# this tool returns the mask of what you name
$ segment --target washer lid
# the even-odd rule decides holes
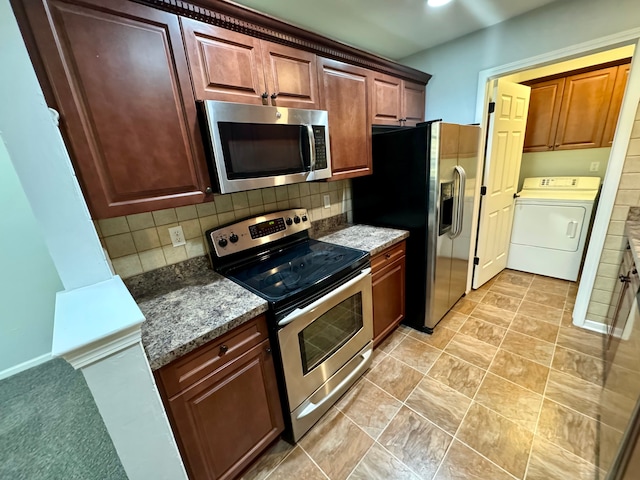
[[[521,198],[538,199],[577,200],[590,201],[594,200],[599,190],[600,182],[600,177],[533,177],[525,179],[522,190],[519,194]]]

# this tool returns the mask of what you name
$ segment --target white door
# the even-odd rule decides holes
[[[505,268],[507,261],[514,209],[514,195],[517,191],[530,95],[530,87],[500,80],[494,80],[494,88],[491,98],[495,105],[494,112],[490,114],[489,122],[483,184],[486,188],[486,193],[481,199],[476,256],[478,260],[474,267],[473,288],[478,288]]]

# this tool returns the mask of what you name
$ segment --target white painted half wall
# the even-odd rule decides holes
[[[34,365],[41,360],[49,360],[51,352],[55,296],[63,287],[47,248],[42,234],[23,190],[3,141],[0,136],[0,232],[0,265],[3,274],[0,283],[0,379]]]
[[[475,122],[475,114],[479,71],[543,54],[640,26],[640,2],[633,0],[602,1],[596,0],[561,0],[461,38],[424,51],[401,60],[405,64],[434,75],[427,87],[426,118],[442,118],[447,122],[470,123]]]

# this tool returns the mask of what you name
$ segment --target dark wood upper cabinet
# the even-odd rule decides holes
[[[270,42],[261,41],[267,87],[272,105],[295,108],[318,109],[319,105],[316,54]]]
[[[370,72],[365,69],[337,61],[318,57],[318,64],[320,83],[320,108],[328,111],[332,170],[332,180],[367,175],[372,173],[371,141],[371,124],[369,111],[370,79]]]
[[[418,123],[424,121],[425,109],[425,104],[426,86],[423,84],[419,84],[403,80],[403,116],[404,120],[403,124],[406,126],[414,126]]]
[[[277,105],[285,107],[318,109],[318,89],[316,55],[312,53],[270,42],[194,20],[182,18],[185,45],[191,70],[196,97],[200,100],[208,99],[253,104]]]
[[[601,147],[604,130],[617,72],[617,66],[604,69],[570,76],[566,78],[561,109],[558,120],[558,129],[555,140],[554,149],[558,150]]]
[[[619,65],[609,64],[545,79],[534,80],[524,83],[531,87],[531,97],[523,152],[595,148],[611,146],[628,76],[629,63]]]
[[[616,76],[616,80],[610,104],[602,142],[602,147],[611,147],[613,142],[615,132],[624,94],[628,80],[630,69],[630,64],[627,64],[618,66],[618,71]]]
[[[377,72],[371,72],[371,113],[372,123],[379,125],[413,126],[424,120],[425,102],[425,85],[409,82],[399,78]]]
[[[531,84],[531,92],[524,146],[524,152],[545,151],[553,149],[564,88],[565,78],[559,78],[553,80]]]
[[[177,15],[122,0],[71,0],[67,1],[45,0],[40,2],[24,2],[24,8],[61,116],[61,127],[94,218],[103,218],[202,202],[209,181],[186,59]]]
[[[184,35],[184,40],[192,76],[196,98],[200,100],[208,99],[251,104],[264,104],[262,94],[267,92],[263,68],[260,39],[187,18],[181,18]]]

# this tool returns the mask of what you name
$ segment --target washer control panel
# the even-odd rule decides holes
[[[206,234],[217,256],[222,257],[268,243],[305,230],[310,228],[311,222],[306,209],[291,209],[262,215],[219,228],[207,231]]]

